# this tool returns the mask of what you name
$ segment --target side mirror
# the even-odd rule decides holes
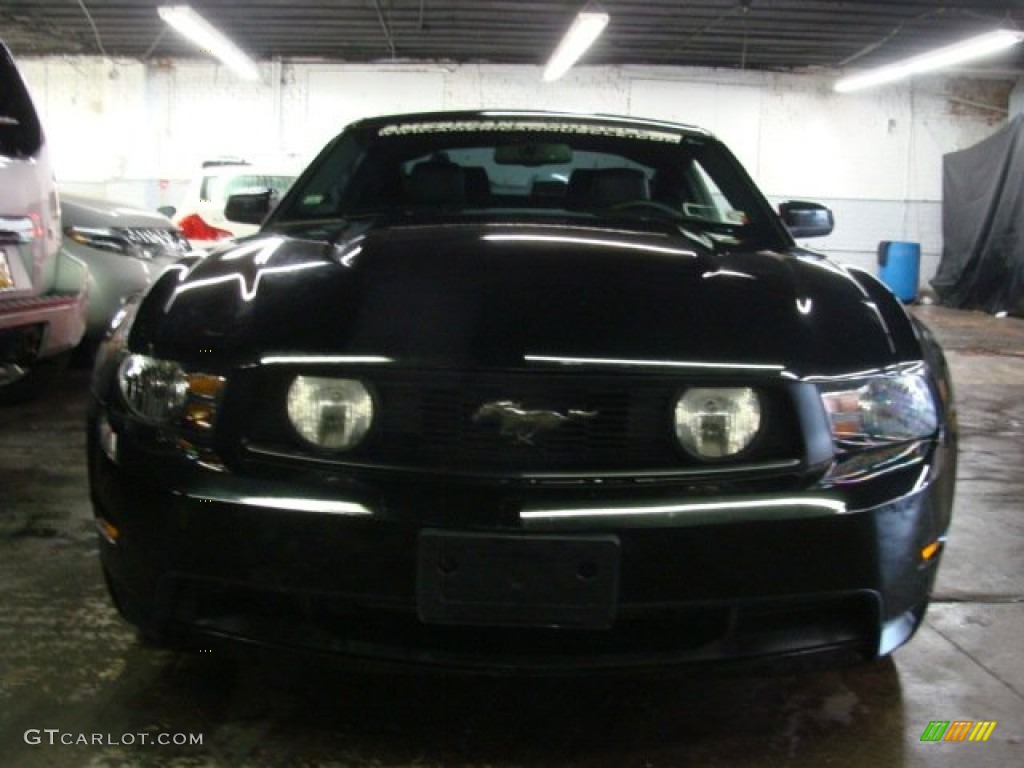
[[[805,238],[825,236],[830,234],[834,227],[834,219],[832,211],[828,208],[817,203],[802,201],[789,201],[779,204],[779,213],[784,224],[794,238]]]
[[[228,197],[224,211],[225,217],[230,221],[238,223],[260,225],[272,208],[272,190],[265,190],[260,192],[235,194]]]
[[[168,218],[172,218],[176,212],[176,208],[173,206],[162,206],[157,209],[157,211]]]

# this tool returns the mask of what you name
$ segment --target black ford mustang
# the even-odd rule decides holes
[[[147,636],[168,642],[201,633],[317,648],[384,660],[481,669],[586,670],[766,659],[875,657],[904,643],[923,619],[950,520],[955,470],[955,422],[947,366],[933,338],[874,277],[795,246],[793,238],[830,232],[831,212],[799,201],[773,211],[726,147],[702,130],[640,120],[537,113],[459,112],[377,118],[354,124],[327,146],[265,220],[260,233],[168,271],[114,326],[96,362],[89,420],[89,469],[104,571],[116,607]],[[253,222],[266,216],[270,195],[255,192],[230,199],[228,216]]]

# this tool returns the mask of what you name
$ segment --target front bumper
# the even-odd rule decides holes
[[[38,360],[54,356],[73,348],[79,343],[85,331],[88,302],[88,274],[85,266],[62,250],[59,255],[56,283],[52,292],[38,296],[12,295],[0,292],[0,364],[29,365]]]
[[[908,639],[924,615],[942,549],[925,558],[921,550],[944,537],[951,492],[944,446],[938,445],[920,464],[883,477],[888,500],[858,508],[841,488],[720,498],[664,488],[557,488],[457,483],[443,478],[366,477],[351,483],[300,483],[210,471],[194,461],[159,459],[127,432],[119,436],[114,462],[99,444],[106,420],[96,412],[90,427],[90,481],[102,537],[101,558],[116,602],[127,619],[156,637],[181,630],[339,652],[358,657],[469,669],[553,671],[657,667],[817,656],[868,658],[889,652]],[[613,570],[594,590],[574,593],[555,553],[562,546],[583,546],[584,558],[565,567],[581,576],[584,564]],[[470,589],[445,579],[452,552],[476,569]],[[530,572],[550,575],[550,593],[534,580]]]

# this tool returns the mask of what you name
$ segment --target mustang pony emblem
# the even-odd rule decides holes
[[[569,421],[587,421],[599,415],[597,411],[568,410],[565,414],[554,411],[524,409],[520,403],[509,400],[504,400],[485,403],[473,414],[472,419],[474,423],[497,421],[500,425],[499,434],[533,446],[533,439],[537,434],[555,429]]]

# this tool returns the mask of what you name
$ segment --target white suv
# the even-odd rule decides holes
[[[221,241],[256,233],[258,226],[229,221],[224,214],[225,205],[230,194],[269,192],[271,197],[271,209],[284,194],[298,175],[299,169],[292,163],[284,162],[262,165],[251,164],[241,160],[225,161],[209,161],[203,164],[202,172],[191,181],[182,204],[177,207],[164,207],[159,210],[174,220],[195,249],[208,249]]]
[[[61,248],[61,227],[59,203],[43,130],[27,89],[7,48],[0,42],[0,405],[16,401],[36,393],[44,382],[60,369],[84,333],[88,277],[87,267]]]

